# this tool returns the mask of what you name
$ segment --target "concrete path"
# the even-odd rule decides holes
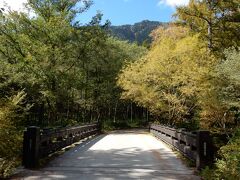
[[[110,180],[119,179],[123,180],[134,179],[157,179],[164,180],[177,179],[188,180],[201,179],[193,174],[193,171],[186,167],[166,145],[149,134],[143,131],[117,131],[110,134],[98,136],[91,140],[77,146],[58,157],[49,163],[48,166],[43,169],[36,171],[27,171],[20,173],[17,179],[24,179],[28,180],[37,179],[50,180],[54,179],[83,180]]]

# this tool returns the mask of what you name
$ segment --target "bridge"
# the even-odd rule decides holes
[[[36,168],[29,168],[29,166],[35,167],[37,160],[33,163],[34,160],[31,156],[31,151],[25,149],[24,152],[28,151],[28,154],[23,161],[23,164],[29,169],[22,169],[11,179],[24,179],[28,180],[37,179],[70,179],[94,180],[107,179],[164,179],[179,179],[188,180],[201,179],[196,175],[194,173],[194,169],[187,167],[185,163],[181,160],[165,141],[155,137],[155,133],[150,134],[148,130],[129,130],[115,131],[110,133],[93,136],[96,132],[95,126],[91,126],[90,130],[85,128],[85,130],[77,128],[71,131],[67,130],[55,133],[48,133],[48,136],[37,138],[48,150],[60,148],[67,142],[70,143],[67,137],[71,137],[71,140],[77,142],[74,147],[50,161],[45,167],[34,169]],[[46,146],[45,141],[52,137],[56,138],[57,135],[60,140],[60,146],[56,146],[56,141],[54,146]],[[42,157],[41,152],[47,154],[46,148],[41,148],[39,144],[38,147],[38,157]],[[32,139],[30,141],[32,150],[36,152],[33,146],[38,144]],[[160,132],[161,127],[152,126],[152,130]],[[86,140],[85,136],[92,136]],[[64,144],[63,142],[63,138],[59,138],[65,136]],[[39,136],[43,136],[42,132]],[[166,137],[170,137],[166,133]],[[30,160],[26,157],[31,157]],[[25,141],[25,146],[27,143],[25,139]]]

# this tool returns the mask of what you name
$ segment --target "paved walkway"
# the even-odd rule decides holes
[[[117,131],[107,135],[101,135],[91,140],[81,144],[73,148],[49,163],[48,166],[37,171],[30,171],[22,172],[17,179],[24,179],[28,180],[37,179],[50,180],[54,179],[83,180],[110,180],[119,179],[123,180],[134,179],[153,179],[166,180],[170,179],[185,180],[201,179],[193,174],[192,170],[186,167],[166,145],[149,134],[143,131]]]

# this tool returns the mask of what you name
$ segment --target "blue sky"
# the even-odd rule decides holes
[[[78,17],[81,23],[88,23],[98,10],[103,14],[103,21],[107,20],[107,19],[111,21],[112,25],[133,24],[140,21],[145,20],[152,20],[156,21],[167,22],[172,20],[172,15],[175,11],[175,5],[182,5],[186,4],[189,0],[94,0],[94,3],[90,9],[86,12]]]
[[[186,5],[190,0],[93,0],[94,2],[93,6],[89,10],[83,14],[81,14],[78,18],[82,24],[89,22],[94,15],[95,15],[97,11],[101,11],[104,15],[103,17],[103,21],[107,19],[111,21],[112,25],[133,24],[140,21],[145,20],[150,20],[166,22],[171,21],[172,14],[175,12],[175,7],[181,5]],[[22,4],[27,2],[27,0],[0,0],[0,7],[4,6],[5,1],[11,9],[21,11],[24,9]]]

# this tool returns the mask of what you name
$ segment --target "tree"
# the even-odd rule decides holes
[[[81,82],[83,78],[81,73],[77,65],[82,63],[77,51],[79,45],[75,35],[79,32],[71,25],[74,16],[76,16],[80,11],[74,10],[75,4],[81,1],[53,1],[49,0],[45,1],[33,0],[27,4],[36,15],[33,19],[26,14],[22,13],[12,12],[6,13],[2,19],[2,25],[0,29],[1,35],[0,39],[1,43],[0,51],[2,56],[1,63],[6,69],[3,84],[5,88],[9,89],[8,93],[11,93],[12,88],[17,89],[25,88],[28,95],[27,100],[35,105],[31,110],[34,116],[39,119],[40,124],[44,117],[47,116],[47,119],[52,121],[57,120],[60,115],[58,112],[62,111],[67,113],[68,109],[66,111],[61,108],[64,107],[63,99],[69,99],[73,89],[71,80],[76,80]],[[86,5],[84,9],[88,8],[88,3],[84,1]]]
[[[145,48],[134,45],[111,38],[107,33],[108,22],[101,26],[101,20],[102,14],[98,13],[87,26],[82,26],[78,23],[74,23],[74,17],[88,8],[90,1],[74,1],[32,0],[26,5],[35,13],[35,17],[32,17],[27,14],[14,12],[5,13],[1,20],[2,24],[0,28],[0,47],[1,57],[0,62],[3,68],[0,71],[2,80],[1,85],[2,96],[8,95],[11,96],[17,90],[25,88],[27,95],[26,99],[30,103],[34,104],[25,124],[38,124],[42,126],[49,125],[63,124],[67,125],[70,122],[96,120],[103,116],[109,108],[109,106],[115,106],[119,91],[115,86],[117,73],[126,59],[131,60],[145,52]],[[80,2],[85,3],[84,8],[77,10],[75,5]]]
[[[119,76],[118,85],[124,89],[122,97],[128,99],[130,99],[147,108],[154,114],[161,117],[166,120],[166,122],[172,125],[178,125],[176,124],[190,121],[197,113],[198,108],[197,101],[197,95],[199,90],[198,86],[202,81],[204,77],[209,71],[209,67],[214,63],[215,59],[210,54],[207,48],[205,48],[204,43],[200,40],[198,35],[191,35],[187,28],[175,27],[174,26],[167,29],[161,28],[155,31],[153,46],[149,52],[145,57],[127,65]]]
[[[18,125],[20,120],[24,117],[24,113],[26,113],[27,109],[23,106],[22,106],[24,99],[27,95],[22,91],[20,92],[19,92],[15,95],[7,99],[8,98],[1,98],[0,101],[0,178],[2,178],[6,177],[12,173],[13,168],[17,165],[19,165],[21,153],[22,141],[22,130],[19,130],[19,129]]]
[[[234,46],[238,48],[240,40],[238,34],[240,26],[239,23],[239,18],[240,14],[239,7],[239,0],[223,1],[225,0],[191,0],[187,6],[178,7],[176,15],[179,21],[184,24],[191,28],[195,32],[200,33],[201,37],[208,42],[208,47],[216,54],[221,56],[224,49]]]
[[[81,13],[89,7],[91,1],[86,1],[76,0],[72,1],[60,0],[29,0],[27,7],[35,14],[33,16],[26,13],[11,11],[12,10],[1,12],[0,17],[0,129],[0,164],[1,174],[3,175],[15,165],[19,163],[19,156],[21,148],[21,137],[23,127],[34,125],[44,127],[67,126],[100,120],[108,118],[116,119],[120,119],[128,104],[119,100],[120,91],[116,84],[116,78],[119,71],[125,61],[133,61],[146,52],[145,48],[123,41],[118,40],[109,36],[107,30],[109,23],[101,24],[101,14],[97,14],[90,23],[85,26],[81,26],[74,18],[79,13]],[[82,8],[78,10],[76,4],[83,2]],[[22,92],[23,88],[25,93],[21,93],[16,96],[17,92]],[[15,101],[21,104],[22,110],[20,107]],[[11,151],[5,147],[12,147]]]
[[[200,103],[202,108],[201,117],[204,123],[205,127],[212,127],[212,129],[223,132],[230,135],[239,124],[239,106],[240,108],[239,99],[240,88],[239,60],[239,51],[234,48],[229,49],[225,50],[224,55],[226,59],[221,61],[215,66],[213,70],[209,75],[209,79],[202,84],[203,88],[201,92],[201,101]]]

